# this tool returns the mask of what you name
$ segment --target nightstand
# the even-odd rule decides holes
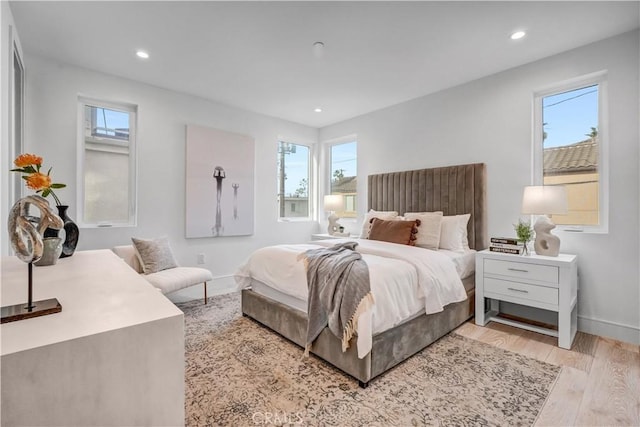
[[[493,321],[557,337],[559,347],[570,349],[577,330],[577,255],[560,254],[557,258],[535,255],[525,256],[505,254],[484,250],[476,254],[476,309],[475,320],[477,325],[483,326]],[[558,331],[499,316],[499,301],[508,302],[558,312]],[[489,310],[485,311],[485,298],[488,299]]]
[[[345,236],[332,235],[325,233],[321,233],[317,234],[313,234],[311,235],[311,239],[312,241],[316,240],[337,239],[352,238],[356,238],[358,237],[353,235]]]

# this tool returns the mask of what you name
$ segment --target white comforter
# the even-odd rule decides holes
[[[428,314],[439,312],[448,304],[465,300],[467,296],[454,264],[450,258],[436,251],[409,246],[358,238],[357,250],[361,253],[369,268],[372,293],[375,301],[373,308],[360,316],[357,329],[358,357],[363,358],[371,350],[373,334],[392,328],[407,319],[421,312]],[[315,241],[311,244],[281,245],[262,248],[253,253],[247,262],[236,273],[236,281],[241,288],[248,287],[253,278],[283,293],[305,301],[308,295],[304,264],[298,255],[309,249],[314,249],[320,246],[330,247],[339,242],[353,239]]]

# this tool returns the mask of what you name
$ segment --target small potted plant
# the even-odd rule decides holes
[[[529,221],[524,221],[519,219],[517,224],[514,224],[514,229],[515,229],[518,240],[523,243],[523,251],[522,255],[530,255],[528,244],[533,238],[534,232]]]

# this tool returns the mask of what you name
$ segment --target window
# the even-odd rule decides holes
[[[12,115],[12,132],[11,132],[13,151],[12,155],[13,159],[23,152],[23,140],[24,82],[24,69],[20,55],[18,46],[14,43],[13,48],[13,75],[12,94],[12,107],[11,111]],[[21,196],[24,185],[23,181],[15,176],[17,174],[12,174],[13,188],[13,199],[12,204],[16,202]]]
[[[354,138],[345,138],[348,140],[343,139],[339,142],[330,143],[329,149],[330,159],[329,163],[330,167],[330,182],[329,195],[343,195],[343,211],[336,212],[336,215],[341,218],[356,218],[357,214],[357,143]]]
[[[310,218],[309,190],[310,185],[310,148],[307,146],[288,142],[280,141],[278,144],[278,190],[279,218]]]
[[[132,226],[136,224],[135,183],[135,139],[136,107],[125,104],[117,104],[85,99],[79,99],[80,116],[79,143],[80,147],[79,166],[80,171],[78,184],[80,205],[79,220],[83,226]]]
[[[606,88],[605,73],[597,73],[535,94],[534,167],[534,184],[539,185],[564,185],[567,191],[568,203],[568,213],[564,215],[553,215],[553,222],[568,229],[591,231],[607,231],[607,195],[606,116],[605,112]]]

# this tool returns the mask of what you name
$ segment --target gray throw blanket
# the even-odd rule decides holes
[[[349,346],[349,342],[357,329],[357,324],[359,316],[375,304],[371,293],[368,267],[361,254],[355,251],[356,242],[344,242],[331,247],[308,250],[302,256],[305,260],[309,294],[308,301],[308,322],[305,355],[308,355],[312,343],[327,325],[333,334],[341,340],[343,353]]]

